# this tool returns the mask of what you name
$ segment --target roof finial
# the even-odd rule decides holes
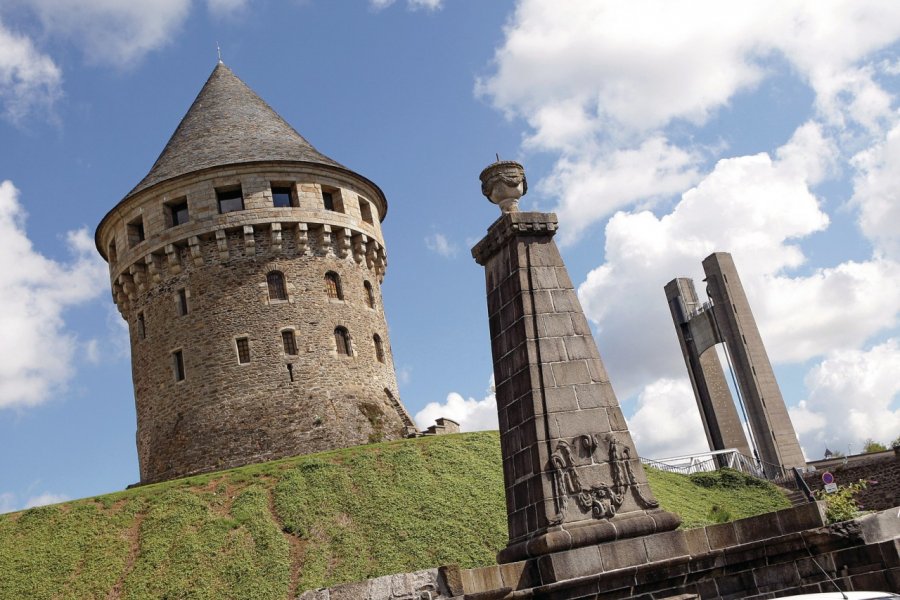
[[[222,56],[220,47],[218,42],[216,42],[217,49],[218,61],[219,64],[223,64]]]

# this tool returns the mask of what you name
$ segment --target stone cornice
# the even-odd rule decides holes
[[[472,248],[472,255],[478,264],[482,266],[508,242],[513,236],[544,236],[553,237],[558,227],[558,220],[555,213],[530,212],[510,212],[503,215],[489,227],[487,235]]]

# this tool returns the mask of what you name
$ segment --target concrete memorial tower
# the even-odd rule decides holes
[[[498,161],[481,172],[482,193],[501,208],[502,216],[491,225],[486,236],[471,251],[476,261],[485,268],[489,320],[501,438],[510,543],[497,557],[501,563],[675,529],[680,521],[678,516],[660,509],[651,491],[626,424],[564,264],[553,238],[558,224],[553,213],[518,212],[518,199],[528,190],[523,167],[514,161]]]

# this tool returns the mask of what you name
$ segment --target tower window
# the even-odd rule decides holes
[[[117,260],[117,250],[116,246],[115,239],[110,241],[108,248],[108,258],[110,263],[115,263]]]
[[[362,220],[369,224],[373,224],[373,217],[371,207],[368,201],[361,198],[359,200],[360,211]]]
[[[343,300],[343,295],[339,275],[332,271],[328,271],[325,276],[325,285],[327,294],[330,299],[334,299]]]
[[[146,338],[146,332],[145,317],[143,312],[139,312],[137,318],[137,323],[136,325],[138,338],[142,340]]]
[[[288,296],[286,290],[285,278],[282,272],[278,271],[270,271],[267,275],[267,281],[269,297],[270,300],[287,300]]]
[[[373,289],[371,283],[368,281],[364,281],[364,285],[366,296],[366,302],[368,307],[374,309],[375,307],[375,298]]]
[[[291,186],[280,186],[272,185],[271,189],[272,191],[273,207],[286,208],[296,206]]]
[[[236,338],[236,342],[238,358],[240,364],[246,364],[250,362],[250,350],[249,339],[246,337]]]
[[[180,316],[184,316],[188,314],[188,305],[187,292],[185,288],[180,288],[177,293],[176,299],[178,314]]]
[[[138,217],[127,225],[127,230],[129,247],[133,247],[145,240],[145,231],[142,217]]]
[[[349,333],[347,329],[339,326],[340,327],[335,328],[334,333],[337,353],[340,355],[352,356],[351,343]]]
[[[384,363],[385,359],[383,345],[381,338],[378,334],[374,334],[373,339],[375,350],[376,357],[379,362]]]
[[[284,353],[287,355],[297,355],[297,348],[295,334],[293,330],[285,330],[281,332],[283,344]]]
[[[323,201],[323,205],[326,210],[337,212],[344,213],[343,201],[339,190],[332,188],[323,188],[322,193]]]
[[[186,198],[183,197],[165,204],[165,215],[167,226],[172,227],[187,223],[189,220],[188,206]]]
[[[185,370],[182,350],[177,350],[172,353],[173,363],[173,370],[174,376],[176,381],[183,381],[185,378]]]
[[[219,212],[223,214],[244,209],[244,202],[241,187],[222,190],[216,190]]]

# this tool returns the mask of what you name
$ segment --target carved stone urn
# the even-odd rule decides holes
[[[503,213],[518,212],[518,200],[527,193],[527,182],[523,165],[514,161],[498,161],[485,168],[479,176],[482,183],[482,193],[493,203],[499,206]]]

